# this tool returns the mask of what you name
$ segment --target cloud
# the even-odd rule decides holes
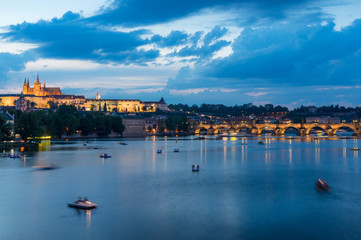
[[[30,54],[26,53],[22,54],[18,54],[4,53],[0,52],[0,88],[2,88],[6,86],[7,78],[8,73],[11,71],[20,71],[24,69],[25,69],[25,63],[35,58]]]
[[[256,28],[246,28],[231,45],[233,52],[230,56],[220,59],[215,59],[206,63],[202,62],[191,67],[182,68],[174,78],[169,78],[168,87],[182,89],[189,87],[197,88],[206,86],[211,87],[237,87],[245,85],[259,87],[267,87],[281,84],[285,86],[340,85],[361,85],[361,73],[358,69],[361,63],[361,20],[355,20],[353,24],[339,31],[335,31],[334,25],[330,20],[327,24],[302,25],[291,22]]]
[[[36,23],[24,23],[7,27],[9,31],[0,35],[2,37],[13,42],[24,42],[38,44],[39,46],[35,51],[43,58],[71,59],[84,60],[91,60],[102,63],[129,64],[145,64],[155,59],[159,56],[159,50],[155,49],[146,50],[142,49],[138,50],[138,47],[149,43],[149,39],[142,39],[141,36],[148,32],[145,30],[140,30],[128,32],[122,32],[116,31],[93,24],[90,24],[77,13],[67,12],[60,18],[54,18],[50,21],[40,21]]]
[[[192,14],[198,13],[202,10],[207,9],[219,10],[230,9],[237,9],[246,7],[251,8],[255,11],[257,10],[268,9],[262,11],[263,16],[270,18],[280,18],[284,16],[284,11],[287,9],[292,9],[308,3],[314,3],[318,1],[300,0],[289,1],[287,0],[276,0],[272,1],[266,0],[197,0],[155,0],[151,1],[147,0],[134,0],[130,1],[118,0],[114,0],[110,6],[102,9],[97,16],[92,17],[92,20],[108,24],[114,24],[128,26],[150,25],[151,24],[166,22],[188,16]]]
[[[158,46],[163,47],[168,47],[177,46],[182,44],[186,44],[189,36],[187,33],[180,31],[172,31],[169,35],[165,37],[161,37],[160,35],[155,35],[152,37],[152,41],[153,43],[157,43]]]

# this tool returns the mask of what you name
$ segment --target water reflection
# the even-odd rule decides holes
[[[239,138],[239,141],[229,140],[187,140],[192,138],[179,139],[178,143],[170,137],[165,141],[153,137],[143,141],[134,141],[124,148],[110,142],[97,141],[97,146],[113,156],[111,160],[99,165],[99,150],[83,148],[81,141],[69,141],[65,143],[49,145],[49,151],[23,152],[28,156],[22,160],[1,159],[1,215],[2,229],[0,236],[14,236],[14,239],[25,239],[18,231],[18,226],[22,226],[22,232],[26,233],[28,239],[36,239],[41,234],[45,234],[44,239],[71,239],[75,238],[108,239],[120,238],[125,239],[237,239],[241,236],[245,239],[263,239],[270,235],[274,239],[313,239],[322,232],[323,239],[358,239],[361,234],[358,221],[361,217],[360,201],[361,189],[354,187],[356,182],[361,182],[359,163],[349,148],[358,146],[356,139],[292,138]],[[67,212],[65,204],[68,199],[79,194],[96,198],[101,204],[99,209],[94,211],[71,212]],[[332,188],[332,195],[319,195],[314,188],[314,179],[325,178]],[[49,162],[63,167],[56,171],[25,171],[35,165]],[[191,172],[190,166],[197,163],[202,162],[200,173],[196,175]],[[163,155],[155,153],[158,148],[164,149]],[[50,230],[44,233],[39,231],[39,226]],[[180,147],[180,153],[172,153],[175,147]],[[264,141],[267,145],[257,145],[258,140]],[[23,198],[27,200],[27,207],[22,204]],[[348,223],[339,225],[340,221]]]

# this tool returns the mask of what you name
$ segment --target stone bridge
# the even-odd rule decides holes
[[[196,134],[207,131],[207,134],[212,135],[212,134],[229,133],[235,133],[242,132],[246,131],[255,135],[260,135],[265,130],[273,132],[276,136],[281,136],[285,134],[286,130],[292,128],[297,130],[299,135],[304,136],[309,135],[311,130],[316,130],[320,129],[324,131],[327,135],[332,136],[336,135],[336,132],[341,128],[346,128],[353,131],[354,135],[361,136],[360,124],[358,122],[354,123],[328,123],[324,124],[320,123],[295,123],[283,124],[261,123],[254,123],[226,124],[201,124],[194,126],[193,131]]]

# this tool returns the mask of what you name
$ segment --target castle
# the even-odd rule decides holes
[[[46,96],[63,95],[60,89],[61,88],[55,87],[57,88],[47,88],[44,80],[44,84],[42,88],[39,79],[39,75],[37,75],[37,78],[35,84],[34,82],[34,87],[30,87],[29,80],[28,78],[27,82],[25,78],[23,88],[22,94],[25,95]]]
[[[121,112],[153,112],[159,109],[167,112],[168,108],[163,98],[159,101],[141,101],[137,99],[101,99],[100,95],[98,92],[95,99],[87,99],[81,95],[71,95],[63,94],[59,87],[46,87],[45,80],[42,87],[38,74],[33,87],[30,87],[29,79],[25,79],[22,92],[21,94],[6,94],[0,95],[0,106],[11,107],[16,107],[16,109],[24,111],[30,108],[38,108],[43,109],[56,107],[62,104],[73,105],[80,110],[87,111],[98,111]]]

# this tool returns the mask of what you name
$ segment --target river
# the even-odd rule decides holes
[[[82,141],[44,142],[37,149],[27,150],[23,149],[24,159],[0,158],[0,239],[278,239],[360,239],[361,233],[360,221],[361,217],[361,152],[349,150],[360,146],[360,139],[318,137],[314,138],[288,137],[244,138],[226,137],[221,140],[193,140],[195,136],[183,138],[167,138],[125,139],[110,141],[91,140],[85,147]],[[80,196],[85,196],[99,205],[98,209],[81,211],[67,207],[67,202],[76,200]],[[328,194],[315,191],[314,183],[319,178],[326,179],[332,189]],[[53,164],[60,167],[54,170],[40,171],[32,167],[44,164]],[[192,164],[200,164],[200,172],[191,172]],[[98,155],[107,152],[113,158],[103,159]],[[124,141],[129,145],[120,145],[118,141]],[[162,149],[164,153],[158,154],[156,149]],[[257,144],[261,139],[266,145]],[[179,152],[173,152],[174,148],[179,148]]]

